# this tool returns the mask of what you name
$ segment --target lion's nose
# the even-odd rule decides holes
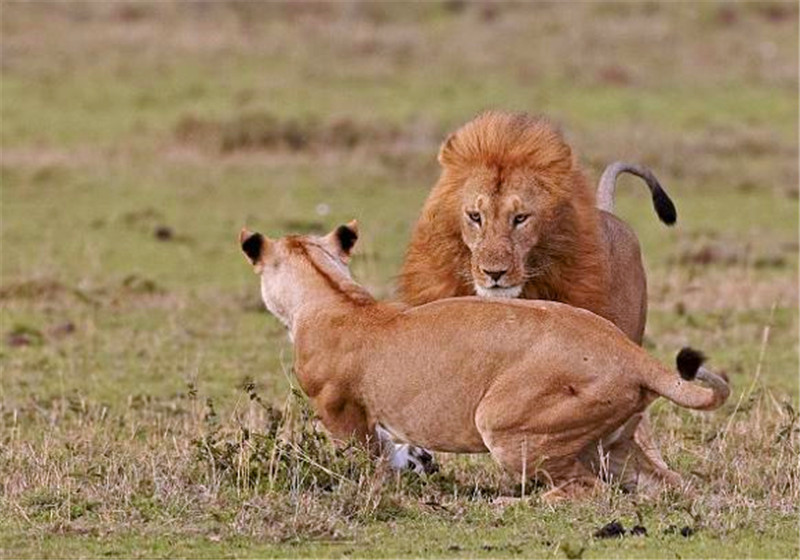
[[[488,276],[494,281],[497,282],[507,271],[507,269],[503,270],[490,270],[482,269],[482,272]]]

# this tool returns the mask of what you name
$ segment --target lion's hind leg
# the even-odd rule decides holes
[[[553,480],[554,487],[543,494],[542,499],[547,503],[553,503],[564,500],[585,498],[591,496],[603,488],[603,484],[579,459],[574,459],[571,465],[562,467],[558,470],[559,478]],[[545,471],[549,474],[550,471]]]
[[[644,489],[651,490],[661,488],[665,484],[674,486],[680,484],[681,478],[679,474],[669,468],[663,460],[659,451],[652,440],[650,423],[646,412],[633,415],[627,422],[612,434],[604,438],[601,442],[590,445],[583,454],[585,462],[605,481],[617,484],[624,490],[631,492]]]

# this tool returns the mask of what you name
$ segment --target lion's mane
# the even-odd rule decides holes
[[[600,239],[599,218],[594,196],[563,136],[547,120],[522,113],[486,112],[460,128],[445,141],[438,156],[442,169],[439,179],[429,195],[413,233],[399,281],[399,295],[406,303],[417,305],[443,298],[475,294],[470,268],[470,252],[461,237],[461,191],[467,178],[477,168],[496,168],[500,177],[512,169],[523,169],[534,176],[539,196],[545,195],[554,213],[543,235],[528,254],[527,264],[535,273],[526,283],[521,297],[561,301],[606,316],[608,304],[608,266]]]

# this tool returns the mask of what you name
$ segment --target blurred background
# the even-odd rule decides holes
[[[91,550],[97,554],[169,554],[183,537],[201,549],[234,534],[282,542],[303,537],[337,539],[364,525],[374,547],[363,554],[474,554],[465,544],[476,538],[476,554],[551,554],[565,534],[590,535],[598,514],[635,519],[631,502],[612,499],[561,515],[512,515],[500,524],[484,496],[433,511],[404,486],[385,485],[381,500],[367,492],[362,516],[347,488],[312,488],[304,497],[244,491],[238,470],[222,479],[196,447],[198,434],[266,425],[254,391],[267,403],[283,403],[291,381],[291,348],[282,326],[264,311],[255,278],[236,244],[241,225],[275,236],[293,232],[323,232],[358,217],[362,233],[353,263],[354,275],[379,297],[391,297],[412,226],[438,173],[436,154],[444,136],[485,109],[512,109],[547,115],[561,126],[593,184],[608,163],[620,159],[650,166],[677,204],[679,219],[674,229],[659,224],[642,182],[626,176],[618,184],[617,211],[639,234],[649,275],[650,311],[645,346],[670,364],[676,348],[688,343],[703,348],[734,383],[730,411],[701,417],[658,403],[652,417],[666,457],[681,472],[699,474],[711,499],[700,505],[711,540],[684,541],[683,556],[758,554],[794,555],[796,542],[798,243],[798,6],[791,2],[579,2],[506,3],[449,1],[421,3],[91,2],[2,2],[2,15],[2,200],[0,294],[0,552],[85,556],[88,545],[130,531],[155,537]],[[505,484],[487,460],[462,459],[443,468],[472,492]],[[649,522],[687,524],[679,512],[697,509],[668,495]],[[407,535],[438,526],[426,539],[395,538],[384,521],[396,517],[405,510]],[[636,557],[666,554],[658,539],[642,548],[624,541]],[[733,438],[729,447],[709,447],[721,427]],[[432,499],[452,501],[456,491],[445,485]],[[742,545],[753,534],[765,540]]]
[[[276,359],[285,342],[279,336],[267,352],[254,341],[278,324],[262,317],[255,284],[234,242],[242,224],[269,234],[325,231],[355,216],[364,232],[354,266],[357,276],[381,297],[390,296],[413,222],[438,173],[435,154],[444,135],[486,108],[518,109],[549,116],[563,128],[593,183],[609,161],[622,159],[650,165],[677,203],[680,225],[669,230],[657,222],[644,185],[631,177],[620,180],[618,210],[640,235],[650,275],[654,329],[660,312],[790,308],[797,303],[798,12],[794,3],[510,3],[445,1],[426,3],[159,3],[130,2],[4,3],[2,7],[2,271],[5,349],[4,399],[26,398],[29,385],[44,393],[84,390],[115,401],[133,391],[171,395],[191,376],[201,376],[224,393],[239,375],[241,355],[253,360],[268,385],[285,383]],[[56,388],[47,373],[66,364],[72,363]]]

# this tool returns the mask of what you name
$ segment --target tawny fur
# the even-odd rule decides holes
[[[373,443],[379,427],[397,443],[419,444],[434,450],[467,453],[487,452],[514,476],[536,477],[555,486],[550,499],[576,495],[598,484],[584,457],[595,441],[609,437],[661,395],[683,406],[707,410],[720,406],[730,393],[726,382],[701,366],[702,356],[694,351],[682,351],[681,375],[706,381],[708,389],[685,380],[650,357],[611,323],[587,311],[556,302],[454,298],[412,308],[378,302],[353,281],[345,264],[352,244],[343,247],[338,230],[325,237],[295,236],[273,241],[243,230],[239,241],[260,277],[263,302],[288,328],[295,343],[295,373],[323,423],[336,439],[355,438],[365,444]]]
[[[400,300],[415,306],[444,298],[476,294],[476,287],[488,280],[481,268],[489,267],[510,269],[503,279],[508,285],[522,283],[521,290],[485,290],[479,295],[508,294],[530,299],[555,300],[586,309],[612,321],[632,340],[640,345],[644,334],[647,308],[646,278],[636,234],[613,214],[596,208],[594,191],[590,188],[567,142],[548,121],[521,113],[487,112],[460,128],[444,142],[439,155],[442,173],[427,200],[412,235],[399,281]],[[644,415],[637,429],[626,430],[626,436],[617,441],[610,460],[635,483],[637,478],[678,482],[680,478],[667,467],[652,439],[648,417]],[[522,229],[508,226],[509,213],[502,213],[509,200],[521,200],[531,216]],[[478,198],[493,209],[477,231],[464,213],[473,209]],[[613,201],[613,188],[604,197]]]
[[[536,190],[544,200],[540,215],[533,217],[541,227],[541,238],[535,246],[529,248],[526,264],[542,272],[525,283],[524,297],[555,300],[584,308],[610,319],[608,306],[609,270],[600,234],[599,216],[593,192],[586,181],[569,147],[558,132],[546,121],[523,114],[488,112],[471,121],[448,138],[440,151],[441,177],[428,198],[415,228],[400,277],[400,296],[405,303],[417,305],[443,298],[476,294],[470,266],[471,252],[462,239],[463,192],[465,184],[479,171],[490,175],[489,190],[493,189],[496,196],[512,188],[504,180],[514,172],[535,178],[535,183],[518,185],[515,190],[525,191]]]

